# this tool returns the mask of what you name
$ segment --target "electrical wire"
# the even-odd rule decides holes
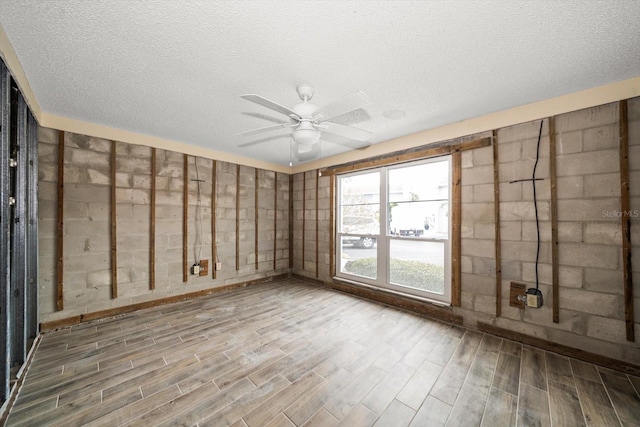
[[[544,119],[541,122],[539,132],[536,151],[536,157],[534,165],[532,179],[533,193],[533,197],[535,214],[537,237],[537,244],[535,266],[535,274],[536,290],[540,289],[539,288],[539,265],[540,245],[541,241],[540,236],[540,229],[539,220],[537,199],[536,188],[536,173],[539,160],[539,156],[541,139],[542,130]]]

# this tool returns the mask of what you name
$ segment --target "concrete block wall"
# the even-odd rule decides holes
[[[65,132],[64,177],[64,275],[64,310],[58,311],[56,305],[56,254],[58,130],[39,128],[39,245],[40,320],[45,322],[98,311],[285,273],[289,272],[289,184],[288,175],[258,169],[258,180],[254,168],[241,165],[239,183],[237,179],[237,164],[217,161],[216,210],[216,240],[218,259],[223,265],[214,280],[211,273],[215,262],[212,258],[212,160],[188,156],[188,216],[187,265],[191,265],[198,259],[209,261],[209,274],[205,276],[188,275],[188,282],[183,283],[183,242],[182,237],[184,174],[184,154],[156,149],[156,179],[155,290],[150,290],[150,250],[151,148],[120,142],[115,142],[116,164],[116,225],[118,298],[111,298],[111,241],[110,237],[111,141]],[[239,225],[239,262],[236,270],[236,188],[240,196]],[[258,245],[256,249],[256,209],[258,209]],[[277,215],[277,228],[273,223]],[[277,248],[274,254],[274,238]],[[255,263],[257,252],[258,268]]]
[[[294,201],[294,262],[292,272],[307,277],[327,281],[331,279],[330,272],[330,236],[333,231],[330,220],[330,178],[326,176],[319,176],[317,169],[294,175],[293,197]],[[302,250],[304,244],[304,260]],[[304,242],[302,237],[304,227]]]
[[[552,279],[548,120],[544,120],[536,178],[542,178],[536,184],[541,243],[538,270],[538,284],[546,303],[539,309],[509,307],[509,284],[513,281],[536,287],[535,263],[537,234],[531,181],[513,182],[532,178],[540,120],[498,129],[502,286],[501,317],[495,317],[495,265],[487,254],[493,254],[493,201],[486,181],[493,182],[482,159],[487,158],[490,147],[463,153],[462,187],[462,307],[454,310],[465,317],[465,323],[473,326],[477,321],[488,322],[503,328],[633,363],[640,363],[639,343],[626,341],[625,332],[621,250],[619,129],[618,102],[556,116],[556,149],[559,276],[559,324],[552,321]],[[640,98],[629,100],[631,215],[634,271],[640,270],[640,243],[638,216],[640,177],[639,173]],[[640,298],[635,272],[636,332],[640,325],[637,314]]]
[[[501,255],[501,316],[496,317],[495,212],[494,199],[493,146],[461,152],[462,211],[461,216],[461,306],[453,309],[455,313],[463,315],[466,326],[474,328],[478,322],[487,322],[506,329],[640,365],[640,157],[640,97],[628,101],[631,220],[636,342],[628,342],[625,337],[620,199],[619,125],[618,102],[556,116],[555,123],[559,250],[559,323],[553,323],[552,298],[551,210],[549,132],[548,119],[543,122],[536,178],[541,243],[538,267],[538,284],[545,302],[540,309],[522,309],[509,306],[510,282],[515,281],[535,288],[537,235],[531,178],[536,157],[540,120],[497,129],[500,211]],[[294,273],[315,278],[315,170],[294,175]],[[330,281],[327,259],[331,229],[323,223],[329,219],[329,201],[324,199],[325,181],[321,178],[319,253],[320,279]],[[304,214],[305,242],[301,241]],[[306,211],[302,211],[302,198],[306,199]],[[303,242],[305,250],[304,263],[301,256]],[[306,179],[306,191],[303,192],[302,179]],[[473,138],[489,135],[484,133]]]
[[[463,285],[461,296],[461,307],[469,312],[488,313],[495,312],[495,292],[494,279],[496,266],[493,255],[495,251],[494,241],[495,231],[493,151],[491,146],[471,151],[465,151],[461,153],[461,187],[463,203],[461,209],[461,277]]]

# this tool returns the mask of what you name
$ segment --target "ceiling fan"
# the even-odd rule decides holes
[[[295,88],[302,102],[289,108],[256,94],[241,95],[242,98],[288,116],[289,120],[275,124],[239,133],[238,136],[248,136],[283,128],[292,129],[291,137],[298,145],[298,153],[310,152],[313,145],[319,141],[323,132],[362,143],[353,148],[363,149],[370,145],[367,141],[373,132],[334,122],[337,117],[371,104],[370,98],[361,91],[354,92],[320,108],[309,102],[315,92],[315,88],[309,84],[300,84]]]

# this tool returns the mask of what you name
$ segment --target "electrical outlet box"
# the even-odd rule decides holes
[[[208,274],[208,260],[200,260],[199,263],[200,268],[199,275],[200,276],[207,276]]]
[[[193,264],[191,268],[191,274],[194,275],[198,275],[200,271],[200,266],[197,264]]]
[[[220,262],[216,262],[215,264],[215,268],[218,272],[219,271],[222,269],[222,263]]]
[[[533,288],[528,288],[526,295],[526,303],[527,307],[534,308],[540,308],[543,304],[542,292],[540,290]]]

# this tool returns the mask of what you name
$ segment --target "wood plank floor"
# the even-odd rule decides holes
[[[44,334],[6,424],[12,426],[114,426],[118,425],[151,426],[371,426],[546,426],[625,426],[640,425],[640,379],[594,365],[425,318],[291,279],[275,283],[263,284]]]

